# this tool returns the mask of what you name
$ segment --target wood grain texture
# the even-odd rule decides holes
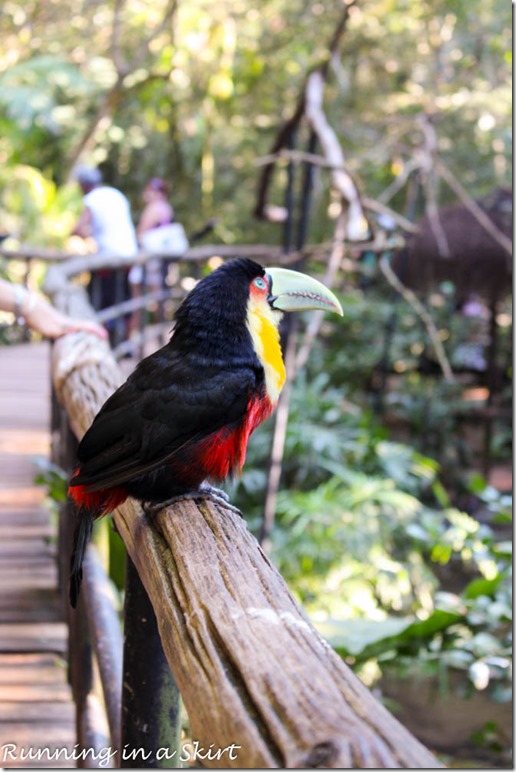
[[[166,655],[180,689],[190,718],[192,735],[205,748],[223,749],[233,744],[240,746],[233,761],[226,756],[204,761],[205,766],[223,768],[433,768],[441,764],[378,703],[309,622],[282,579],[236,512],[204,500],[180,502],[160,512],[151,522],[136,502],[129,500],[114,513],[115,524],[142,579],[154,607]],[[54,383],[77,436],[81,438],[99,408],[120,382],[120,373],[106,345],[90,336],[71,334],[54,345]]]

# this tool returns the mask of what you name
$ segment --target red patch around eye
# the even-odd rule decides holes
[[[250,292],[251,296],[261,299],[267,295],[268,291],[268,283],[266,277],[257,277],[251,281],[250,286]]]

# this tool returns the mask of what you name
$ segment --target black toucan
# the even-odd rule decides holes
[[[178,308],[170,341],[158,351],[141,361],[125,383],[106,401],[78,446],[78,467],[70,482],[69,493],[79,508],[71,570],[70,601],[75,608],[82,576],[82,561],[94,520],[117,507],[129,496],[144,502],[157,503],[197,489],[207,479],[220,481],[243,467],[248,440],[254,429],[270,415],[277,403],[285,378],[278,328],[283,311],[325,309],[342,315],[342,308],[334,294],[317,281],[301,273],[281,268],[263,268],[251,260],[239,258],[226,263],[200,281]]]

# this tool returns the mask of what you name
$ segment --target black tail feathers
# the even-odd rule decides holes
[[[82,566],[86,549],[92,533],[94,518],[92,513],[87,510],[80,510],[78,513],[78,522],[75,530],[70,569],[70,584],[69,597],[72,608],[76,608],[83,575]]]

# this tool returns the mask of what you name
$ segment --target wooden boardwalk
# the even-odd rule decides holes
[[[32,460],[34,456],[48,456],[50,440],[49,425],[50,401],[49,368],[49,343],[0,346],[0,768],[37,768],[76,767],[73,757],[66,760],[62,751],[59,760],[47,758],[58,749],[66,749],[69,754],[76,742],[74,708],[67,680],[64,657],[67,650],[67,630],[62,618],[57,588],[56,547],[56,525],[43,505],[45,490],[32,482],[37,470]],[[42,756],[26,760],[21,758],[23,752],[31,749],[33,756],[42,751]]]

